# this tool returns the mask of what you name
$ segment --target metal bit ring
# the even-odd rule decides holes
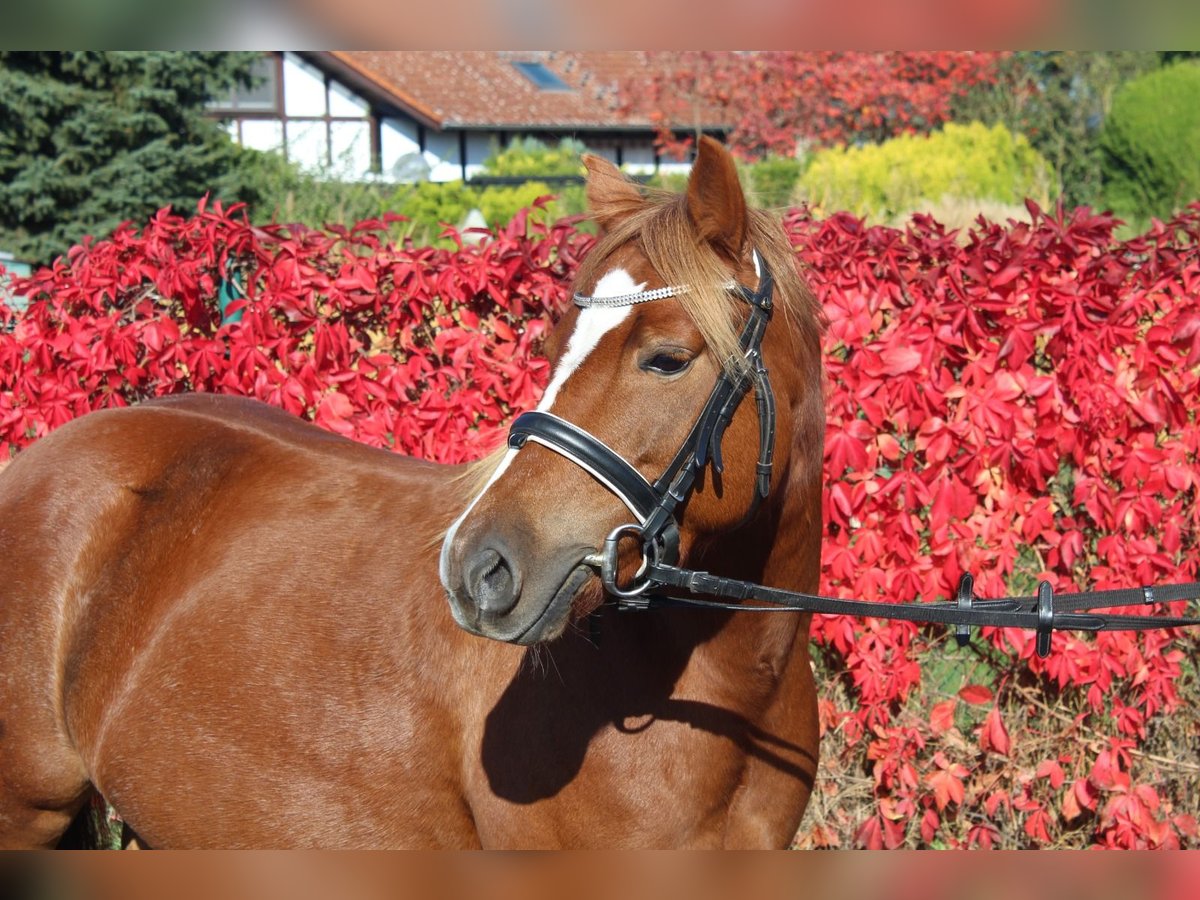
[[[620,599],[628,599],[638,597],[651,586],[651,579],[644,576],[652,564],[657,562],[658,549],[656,545],[650,545],[650,555],[647,555],[647,544],[642,540],[642,563],[630,586],[623,588],[618,584],[618,568],[619,542],[622,537],[633,533],[640,539],[645,535],[642,526],[635,523],[629,523],[617,527],[606,537],[602,551],[588,560],[599,562],[601,580],[607,592]]]

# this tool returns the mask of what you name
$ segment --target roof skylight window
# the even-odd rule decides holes
[[[517,61],[512,64],[530,81],[541,91],[567,91],[571,90],[570,86],[541,62],[525,61]]]

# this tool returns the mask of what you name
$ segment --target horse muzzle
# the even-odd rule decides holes
[[[578,547],[556,554],[554,558],[540,561],[536,567],[526,566],[504,542],[493,537],[481,540],[463,553],[457,577],[452,577],[448,594],[452,615],[461,628],[481,637],[524,645],[553,640],[562,634],[570,620],[575,599],[595,574],[595,569],[583,561],[593,548]]]

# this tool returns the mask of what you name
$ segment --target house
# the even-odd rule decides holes
[[[257,68],[258,83],[213,103],[209,110],[226,123],[231,135],[245,147],[279,151],[309,169],[346,179],[400,181],[468,179],[479,173],[487,156],[514,138],[533,137],[551,144],[572,136],[633,174],[688,170],[690,162],[660,156],[653,146],[657,127],[649,110],[622,98],[622,87],[641,77],[655,64],[647,53],[631,51],[310,51],[266,53]],[[728,128],[704,112],[678,132],[685,135],[699,128],[721,137]]]

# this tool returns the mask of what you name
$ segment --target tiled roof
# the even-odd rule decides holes
[[[331,54],[402,106],[439,128],[483,127],[488,128],[654,128],[649,109],[639,107],[636,97],[621,97],[622,86],[644,79],[651,68],[666,63],[639,51],[336,51]],[[566,83],[570,90],[541,90],[512,64],[519,61],[540,62]],[[710,114],[701,123],[679,123],[686,126],[721,127],[723,123]]]

